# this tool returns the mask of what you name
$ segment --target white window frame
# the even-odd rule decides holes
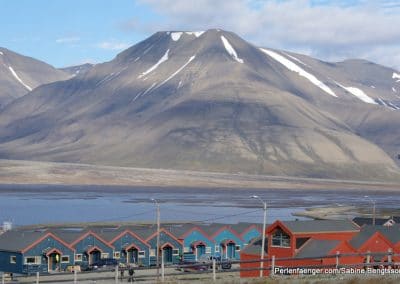
[[[179,249],[173,249],[172,252],[173,257],[174,256],[179,255],[180,251]]]
[[[10,258],[10,263],[12,264],[16,264],[17,260],[17,256],[15,255],[11,255]]]
[[[215,252],[220,252],[220,246],[219,245],[215,245]]]
[[[240,251],[241,250],[241,246],[239,245],[235,245],[235,251]]]
[[[101,259],[105,259],[109,258],[109,253],[101,253]]]
[[[60,259],[61,261],[61,263],[69,263],[70,261],[70,256],[68,255],[62,255]],[[63,258],[67,258],[67,260],[63,260]]]
[[[74,260],[78,262],[81,262],[83,259],[83,255],[81,254],[75,254]]]
[[[121,257],[121,253],[117,251],[116,252],[115,251],[113,255],[114,259],[120,259]]]
[[[206,246],[205,254],[206,253],[207,254],[211,254],[212,250],[212,249],[210,246]]]
[[[138,251],[138,258],[145,258],[146,256],[146,252],[144,251]]]
[[[151,257],[155,257],[156,255],[156,249],[150,249],[150,255]]]
[[[28,256],[24,257],[24,264],[27,265],[40,265],[41,263],[41,257],[39,256]],[[26,261],[30,258],[33,258],[34,260],[34,262],[33,263],[29,263]]]

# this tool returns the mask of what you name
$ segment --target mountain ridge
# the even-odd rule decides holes
[[[311,58],[271,49],[263,50],[232,33],[219,30],[211,30],[203,32],[159,32],[120,53],[111,61],[97,65],[67,81],[54,83],[37,88],[27,96],[16,100],[0,113],[0,158],[42,160],[64,162],[79,162],[106,165],[254,173],[259,174],[288,175],[309,177],[370,178],[386,179],[399,177],[399,169],[395,162],[399,134],[383,129],[397,129],[400,112],[396,109],[400,102],[390,88],[397,82],[387,78],[390,69],[381,66],[374,88],[365,89],[364,75],[345,77],[359,67],[356,63],[321,63]],[[381,134],[375,134],[381,126]],[[362,115],[357,117],[355,109]]]

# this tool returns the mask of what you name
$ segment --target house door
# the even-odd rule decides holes
[[[203,255],[206,253],[206,246],[204,244],[200,244],[196,246],[196,258],[198,259]]]
[[[138,250],[136,248],[132,248],[127,250],[127,264],[133,263],[131,264],[137,264],[138,260]]]
[[[61,258],[59,253],[55,252],[49,254],[47,258],[48,258],[48,272],[51,272],[59,270],[60,262],[60,258]]]
[[[227,258],[235,258],[235,243],[228,243],[226,247],[227,251]]]
[[[169,245],[165,246],[162,250],[162,252],[164,263],[172,263],[173,259],[172,257],[173,255],[173,248],[170,246]]]
[[[97,262],[101,259],[101,252],[98,250],[96,249],[92,251],[89,254],[89,265],[90,265]]]

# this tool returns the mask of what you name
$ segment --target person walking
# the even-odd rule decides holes
[[[129,273],[129,277],[128,282],[132,283],[133,282],[135,281],[134,276],[135,272],[133,267],[131,265],[128,272]]]

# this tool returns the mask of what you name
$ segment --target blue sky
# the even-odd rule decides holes
[[[400,69],[400,1],[392,0],[377,1],[355,0],[341,0],[337,1],[323,0],[201,0],[194,1],[180,0],[43,0],[0,0],[2,15],[0,19],[0,46],[47,62],[57,67],[61,67],[88,62],[96,63],[111,60],[117,53],[149,36],[159,30],[204,30],[210,28],[220,28],[232,31],[257,45],[294,51],[333,61],[356,57],[363,58]]]

